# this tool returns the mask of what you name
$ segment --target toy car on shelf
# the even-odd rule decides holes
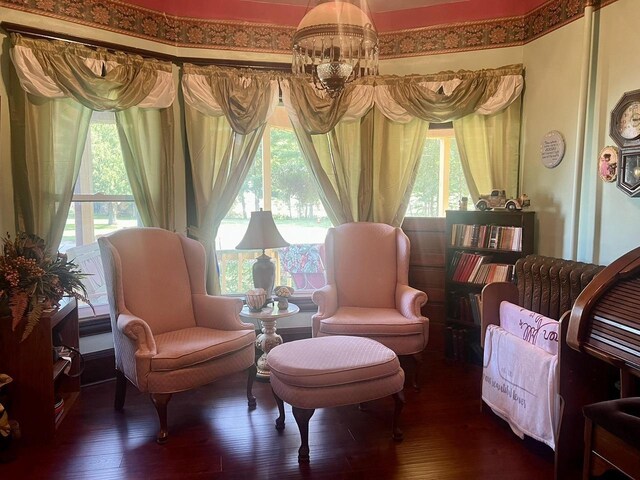
[[[530,201],[527,195],[523,194],[516,198],[511,198],[507,199],[505,192],[505,190],[493,190],[489,195],[481,195],[475,206],[477,209],[482,211],[494,209],[504,209],[511,211],[521,210],[522,208],[530,206]]]

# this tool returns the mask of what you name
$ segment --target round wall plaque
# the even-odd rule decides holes
[[[565,141],[562,135],[559,131],[553,130],[547,133],[543,138],[540,145],[541,161],[546,168],[555,168],[561,161],[565,152]]]

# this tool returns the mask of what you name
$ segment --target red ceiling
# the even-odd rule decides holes
[[[394,31],[412,28],[510,17],[524,15],[545,3],[549,0],[389,0],[383,1],[371,0],[371,9],[376,28],[382,32]],[[282,25],[295,27],[306,13],[308,4],[311,8],[318,3],[312,0],[136,0],[120,0],[125,3],[176,16],[212,20],[237,21]],[[417,8],[413,5],[426,5]]]

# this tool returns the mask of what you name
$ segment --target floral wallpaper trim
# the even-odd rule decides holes
[[[183,47],[286,54],[290,52],[292,38],[295,28],[274,25],[239,22],[206,20],[173,16],[114,0],[0,0],[0,6],[63,20],[105,30]],[[380,34],[380,58],[390,58],[427,55],[514,46],[521,45],[552,31],[582,16],[585,4],[599,8],[618,0],[551,0],[533,11],[523,16],[475,22],[459,23],[391,32]]]

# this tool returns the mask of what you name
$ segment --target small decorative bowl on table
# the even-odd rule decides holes
[[[262,309],[266,302],[267,297],[265,289],[260,288],[256,289],[247,291],[245,297],[245,301],[251,312],[258,312]]]

